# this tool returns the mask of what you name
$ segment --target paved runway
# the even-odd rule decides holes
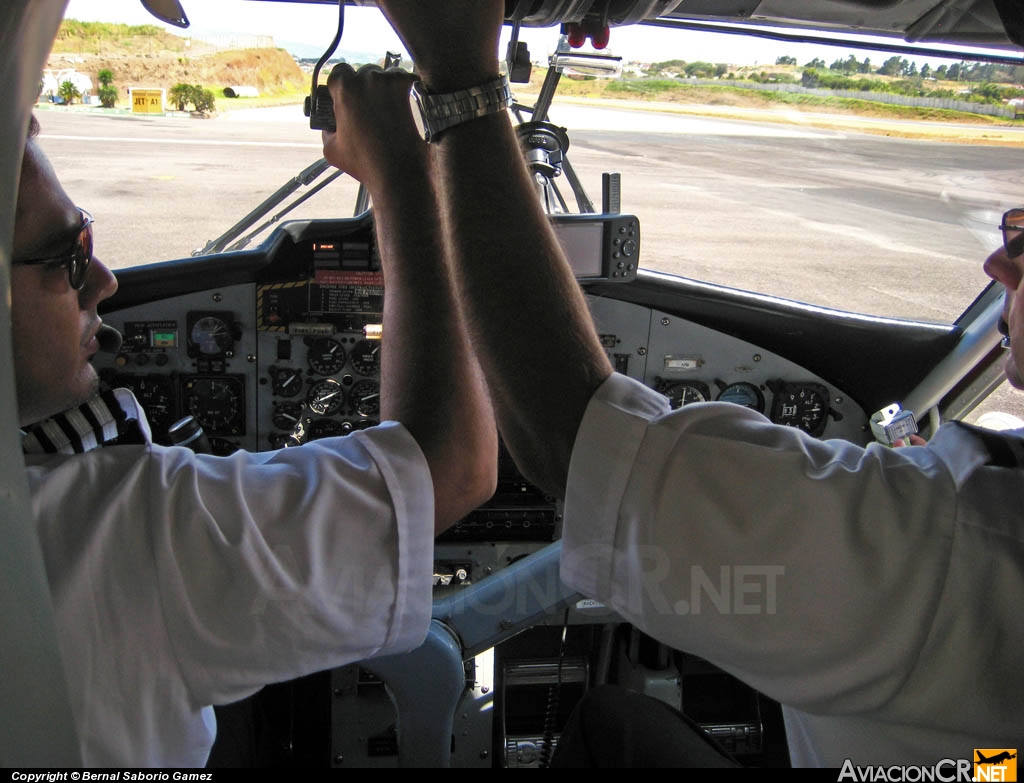
[[[996,225],[1002,210],[1024,202],[1024,148],[909,140],[798,125],[555,105],[553,120],[570,128],[570,157],[594,203],[600,204],[601,172],[616,171],[622,174],[622,209],[641,218],[642,266],[825,306],[896,317],[952,321],[987,283],[980,262],[999,241]],[[321,155],[321,142],[297,107],[238,111],[210,120],[170,117],[145,118],[57,108],[38,111],[43,129],[41,142],[70,195],[97,217],[97,253],[114,268],[187,256],[229,227]],[[308,203],[295,216],[332,217],[351,215],[357,185],[344,177]],[[1010,394],[1002,408],[1020,411]]]

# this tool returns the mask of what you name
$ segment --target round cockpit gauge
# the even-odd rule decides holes
[[[175,418],[173,385],[170,377],[157,375],[119,375],[114,378],[111,384],[114,388],[125,387],[130,389],[146,413],[154,438],[162,439]]]
[[[784,383],[775,391],[772,408],[771,420],[779,424],[796,427],[816,437],[824,433],[828,418],[830,394],[825,386],[815,383]]]
[[[272,386],[273,394],[283,397],[293,397],[299,394],[303,390],[302,371],[295,368],[279,367],[281,368],[271,368],[270,373],[272,381]]]
[[[183,399],[183,408],[193,415],[209,434],[225,434],[236,435],[242,433],[245,407],[244,396],[244,384],[239,378],[225,377],[199,377],[187,379],[182,385]]]
[[[189,341],[197,349],[200,354],[210,356],[220,356],[233,350],[234,340],[230,326],[221,317],[210,315],[198,318],[192,325],[189,334]]]
[[[352,365],[356,373],[365,376],[373,376],[378,373],[380,364],[380,352],[381,344],[379,340],[360,340],[351,350],[350,356]]]
[[[299,422],[301,418],[303,410],[303,404],[298,402],[284,402],[275,404],[272,415],[272,422],[274,427],[291,432]]]
[[[332,419],[317,419],[310,424],[308,431],[308,440],[312,441],[323,438],[347,435],[351,432],[353,428],[352,424],[346,421],[340,421]]]
[[[737,382],[725,386],[717,397],[717,401],[729,402],[747,407],[762,413],[764,412],[765,404],[763,393],[757,386],[747,382]]]
[[[310,410],[317,414],[327,416],[337,414],[341,409],[344,402],[344,391],[342,386],[338,381],[331,379],[325,379],[314,384],[310,389],[307,398]]]
[[[668,398],[672,408],[676,409],[691,403],[700,402],[705,402],[711,399],[710,392],[707,386],[700,382],[688,381],[686,382],[663,382],[658,390]]]
[[[345,348],[337,341],[330,338],[318,338],[311,342],[308,349],[307,358],[310,369],[315,373],[328,376],[338,373],[344,366],[346,358]]]
[[[350,391],[350,402],[353,408],[362,417],[378,416],[380,409],[380,385],[375,381],[363,380],[354,384]]]

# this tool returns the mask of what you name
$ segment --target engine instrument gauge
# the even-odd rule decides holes
[[[802,383],[782,383],[773,388],[774,396],[771,415],[771,420],[779,424],[796,427],[817,438],[824,433],[827,423],[830,395],[828,389],[821,384],[806,382]]]
[[[275,395],[283,397],[293,397],[301,393],[303,388],[302,375],[302,371],[296,368],[282,367],[269,369],[272,382],[272,390]]]
[[[183,380],[182,387],[183,408],[193,415],[209,434],[232,435],[244,434],[245,403],[244,382],[241,378],[232,376],[188,376]]]
[[[221,356],[233,352],[234,344],[234,337],[231,327],[223,317],[211,314],[207,314],[196,318],[191,324],[189,331],[189,342],[191,347],[200,354],[206,356]]]
[[[362,417],[378,416],[380,409],[380,387],[376,381],[362,380],[354,384],[349,392],[351,406]]]
[[[345,348],[337,341],[330,338],[319,338],[312,341],[309,346],[307,358],[310,369],[315,373],[328,376],[338,373],[344,366],[346,359]]]
[[[351,350],[350,357],[352,365],[356,373],[365,376],[373,376],[378,373],[380,364],[380,354],[381,342],[377,340],[360,340]]]
[[[340,411],[344,403],[344,389],[338,381],[331,379],[325,379],[314,384],[310,389],[307,396],[307,400],[310,410],[317,414],[327,416],[336,414]]]
[[[711,399],[710,391],[706,384],[694,381],[677,382],[661,380],[655,388],[669,399],[671,408],[676,409],[688,404],[698,402],[705,402]]]
[[[748,382],[737,382],[724,386],[716,400],[741,405],[763,413],[765,408],[764,395],[758,387]]]
[[[303,411],[303,404],[298,402],[282,402],[275,405],[272,414],[272,422],[273,426],[281,430],[292,431],[301,419]]]

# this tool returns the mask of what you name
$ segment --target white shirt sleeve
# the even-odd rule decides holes
[[[296,448],[260,453],[237,452],[229,457],[199,456],[186,449],[155,446],[112,447],[77,456],[41,459],[27,471],[62,630],[63,649],[101,651],[113,661],[85,667],[98,676],[96,687],[110,687],[101,673],[108,665],[120,670],[108,679],[127,689],[169,677],[183,681],[196,705],[235,701],[267,684],[381,654],[406,651],[421,644],[430,620],[433,531],[433,488],[427,463],[412,437],[399,424],[387,423],[346,437],[321,440]]]
[[[624,376],[613,375],[595,394],[585,414],[574,449],[566,497],[561,578],[583,594],[601,600],[650,635],[674,647],[705,657],[776,699],[806,710],[855,711],[873,709],[897,692],[929,635],[943,587],[954,536],[956,488],[948,466],[928,448],[889,449],[875,445],[864,448],[842,441],[819,441],[793,428],[774,425],[756,412],[726,403],[695,404],[671,413],[661,395]]]

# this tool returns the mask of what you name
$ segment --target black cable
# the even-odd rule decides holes
[[[345,0],[339,0],[339,20],[337,32],[332,42],[314,67],[311,80],[311,91],[305,102],[304,112],[310,119],[310,127],[314,130],[328,130],[332,132],[336,130],[336,126],[333,108],[333,102],[326,86],[318,84],[320,72],[323,66],[335,52],[340,42],[344,28]]]
[[[569,612],[567,607],[564,612],[562,630],[558,658],[556,682],[549,686],[545,714],[543,736],[539,756],[539,768],[548,768],[550,763],[554,748],[554,736],[559,712],[560,694],[562,683],[563,663],[565,657]]]

